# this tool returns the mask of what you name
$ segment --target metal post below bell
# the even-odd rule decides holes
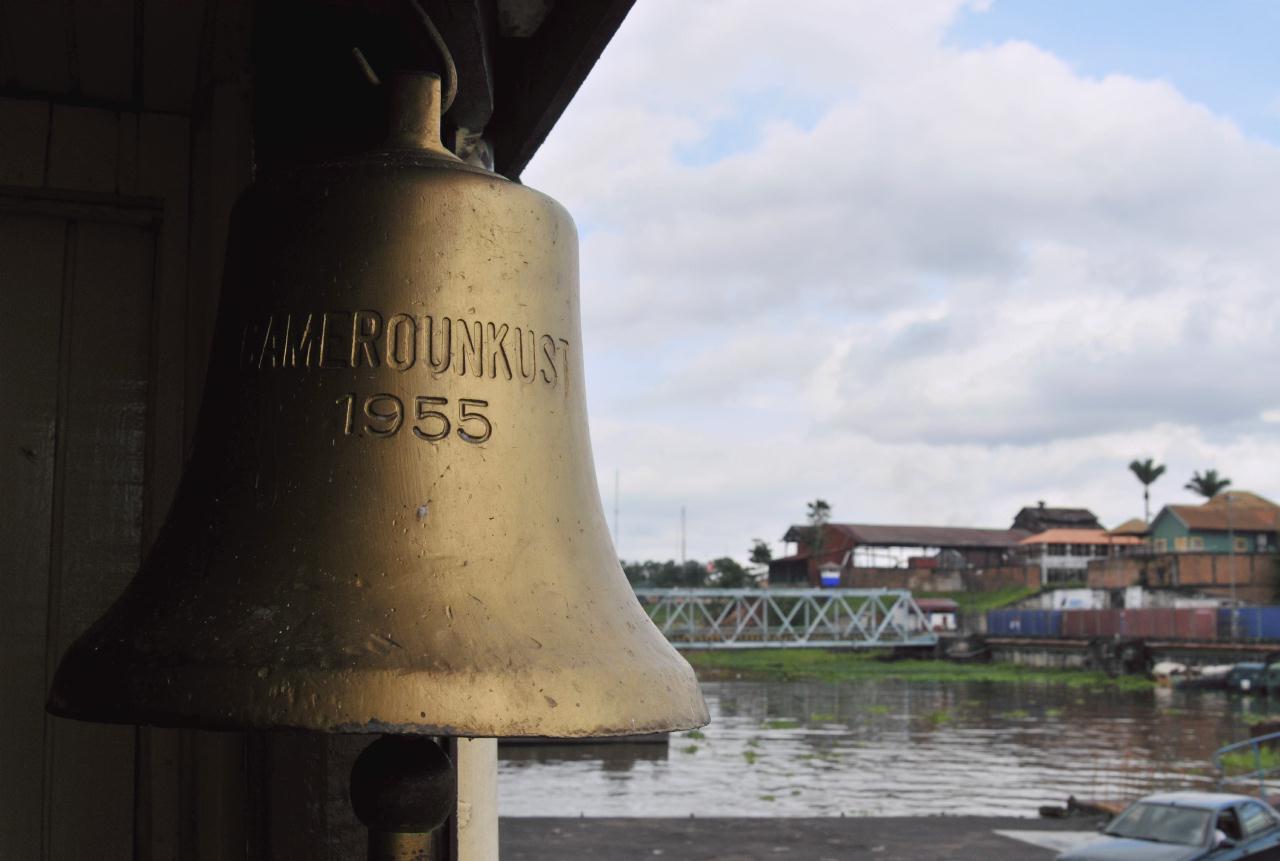
[[[456,806],[456,777],[453,764],[435,740],[429,737],[406,735],[384,735],[367,747],[353,765],[350,784],[351,802],[357,816],[369,830],[368,861],[441,861],[442,842],[436,833],[453,813]]]

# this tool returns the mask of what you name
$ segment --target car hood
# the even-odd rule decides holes
[[[1113,837],[1102,837],[1079,846],[1059,856],[1059,861],[1189,861],[1202,857],[1205,848]]]

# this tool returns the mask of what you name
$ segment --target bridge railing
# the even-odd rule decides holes
[[[1270,733],[1227,745],[1219,749],[1212,755],[1211,760],[1217,773],[1215,790],[1221,791],[1229,781],[1258,780],[1260,799],[1267,800],[1266,781],[1267,777],[1280,771],[1280,767],[1277,763],[1276,745],[1280,744],[1280,733]],[[1254,767],[1249,770],[1228,775],[1228,769],[1234,760],[1241,761]]]
[[[673,644],[689,649],[831,646],[849,647],[930,646],[938,641],[925,616],[908,591],[883,589],[636,589],[636,594],[648,615]]]

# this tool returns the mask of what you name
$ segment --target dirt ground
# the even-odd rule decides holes
[[[847,861],[861,859],[890,861],[1049,861],[1073,843],[1094,836],[1095,822],[1086,819],[1056,820],[973,817],[923,817],[915,818],[753,818],[731,819],[513,818],[501,820],[501,857],[506,861],[763,861]]]

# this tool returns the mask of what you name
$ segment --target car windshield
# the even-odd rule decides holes
[[[1143,802],[1135,804],[1117,817],[1105,830],[1106,834],[1113,836],[1193,846],[1205,845],[1213,815],[1209,810]]]

